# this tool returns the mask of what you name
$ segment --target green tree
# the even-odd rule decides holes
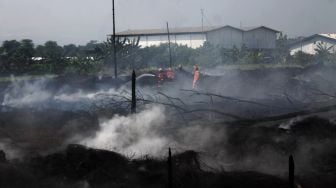
[[[35,52],[34,45],[33,41],[29,39],[23,39],[20,43],[20,45],[16,51],[14,55],[16,64],[18,66],[17,68],[20,73],[25,72],[30,69],[31,66],[33,61],[32,62],[32,57],[34,57]]]
[[[247,55],[244,61],[244,62],[249,63],[255,64],[257,63],[261,63],[265,62],[262,60],[264,60],[264,56],[263,52],[259,50],[254,50],[256,51],[250,51]]]
[[[236,48],[238,47],[234,46],[231,48],[221,48],[221,52],[222,58],[223,63],[250,63],[248,57],[254,57],[254,52],[249,51],[245,45],[244,45],[240,48]]]
[[[44,46],[42,45],[38,45],[35,49],[35,56],[38,57],[44,57],[45,56],[44,53],[45,55],[44,50]]]
[[[204,45],[199,48],[195,49],[195,55],[191,58],[191,62],[190,63],[194,65],[196,64],[198,65],[215,66],[219,65],[223,63],[223,60],[221,56],[221,49],[218,47],[213,46],[213,45],[208,42],[205,42]]]
[[[192,48],[190,48],[185,45],[172,45],[173,49],[172,53],[173,55],[173,66],[184,65],[192,65],[196,62],[193,62],[193,56],[194,58],[196,54],[196,50]]]
[[[65,62],[63,54],[63,48],[56,43],[58,42],[52,41],[47,41],[43,46],[41,45],[37,46],[36,50],[36,54],[41,57],[43,58],[44,67],[45,66],[47,66],[48,67],[44,69],[46,69],[50,72],[59,73],[65,68]]]
[[[3,50],[3,55],[8,58],[14,55],[17,50],[20,46],[21,45],[20,42],[19,42],[15,40],[9,40],[11,41],[5,40],[7,41],[4,41],[2,46]]]
[[[301,51],[299,51],[295,53],[293,57],[293,61],[294,63],[303,65],[308,64],[314,62],[314,56],[310,54],[305,53]]]
[[[282,63],[286,63],[288,58],[289,58],[290,54],[289,45],[289,41],[287,35],[283,35],[281,32],[280,35],[276,42],[276,46],[275,50],[274,50],[272,55],[274,58],[275,62]]]
[[[129,38],[119,39],[117,37],[116,42],[116,49],[118,61],[118,68],[121,69],[133,69],[139,68],[140,64],[141,58],[139,54],[140,49],[139,42],[140,38],[128,39]],[[111,38],[110,37],[107,41],[101,44],[96,45],[96,47],[94,50],[97,59],[103,59],[106,65],[111,65],[109,66],[113,67],[113,50],[114,46]]]
[[[31,39],[25,39],[20,42],[13,40],[9,41],[5,41],[2,46],[2,55],[3,67],[8,71],[13,71],[21,73],[24,72],[29,69],[30,65],[32,62],[32,56],[33,58],[35,52],[34,49],[34,45]]]
[[[78,56],[78,51],[79,51],[78,47],[74,44],[70,44],[68,45],[64,45],[63,48],[64,49],[63,52],[63,56],[66,57],[74,57]]]
[[[6,71],[6,66],[4,58],[5,56],[4,49],[2,45],[0,47],[0,72],[2,73]]]
[[[28,39],[23,39],[20,44],[18,51],[22,54],[24,55],[22,56],[29,58],[30,60],[32,56],[33,57],[35,53],[34,44],[32,40]]]
[[[63,48],[56,43],[58,42],[52,41],[47,41],[44,45],[43,56],[47,59],[54,62],[59,62],[63,57]]]

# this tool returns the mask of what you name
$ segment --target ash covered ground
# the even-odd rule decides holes
[[[335,104],[336,90],[335,77],[336,69],[322,66],[311,66],[306,68],[296,68],[244,71],[211,70],[204,70],[198,90],[191,90],[191,72],[181,71],[176,73],[177,81],[165,83],[159,88],[150,76],[138,79],[137,96],[137,114],[130,114],[130,77],[124,77],[117,81],[108,77],[59,76],[54,78],[43,78],[27,81],[20,81],[13,77],[12,81],[1,83],[0,149],[2,150],[0,167],[1,187],[167,187],[167,148],[172,147],[174,187],[288,187],[288,155],[294,155],[296,170],[296,185],[303,187],[335,187],[336,167],[335,153],[336,143]]]

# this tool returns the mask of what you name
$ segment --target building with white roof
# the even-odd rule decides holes
[[[231,48],[235,46],[239,48],[244,45],[248,48],[253,49],[272,49],[276,47],[277,34],[281,32],[264,26],[254,27],[250,27],[238,28],[230,26],[223,26],[221,27],[197,27],[175,28],[170,28],[170,36],[171,42],[180,45],[185,45],[192,48],[197,48],[202,46],[206,41],[213,45],[225,48]],[[164,43],[168,43],[168,34],[167,29],[147,29],[145,30],[128,30],[116,33],[116,37],[120,39],[126,38],[131,39],[139,39],[139,45],[142,47],[157,46]]]
[[[316,49],[320,46],[330,51],[330,53],[336,53],[336,34],[316,34],[305,38],[303,38],[290,45],[290,54],[293,55],[300,51],[305,53],[308,54],[314,55],[317,53]]]

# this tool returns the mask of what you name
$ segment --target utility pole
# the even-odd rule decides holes
[[[204,13],[204,9],[201,9],[201,20],[202,28],[202,32],[204,35],[204,36],[203,40],[206,41],[206,34],[204,34],[204,20],[205,14]]]
[[[118,76],[117,73],[117,59],[116,54],[117,56],[116,49],[116,42],[115,27],[115,5],[114,0],[112,0],[112,9],[113,25],[113,33],[112,37],[113,49],[113,53],[114,69],[114,74],[116,80]]]
[[[202,19],[201,17],[202,27],[202,32],[204,32],[204,9],[201,9],[201,15]]]
[[[167,26],[168,40],[169,52],[170,56],[169,63],[169,67],[172,67],[172,58],[171,47],[170,36],[169,25],[167,21]]]

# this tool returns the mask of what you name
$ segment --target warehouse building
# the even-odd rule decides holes
[[[197,48],[202,46],[206,41],[213,45],[225,48],[240,47],[244,45],[248,48],[253,49],[272,49],[276,47],[276,41],[277,37],[280,32],[276,30],[264,26],[243,28],[238,28],[230,26],[224,26],[220,27],[198,27],[176,28],[170,28],[170,36],[171,42],[180,45],[185,45],[192,48]],[[168,43],[168,34],[167,29],[149,29],[147,30],[128,30],[116,33],[116,37],[120,39],[127,38],[131,40],[139,38],[139,45],[142,47],[157,46],[164,43]]]

